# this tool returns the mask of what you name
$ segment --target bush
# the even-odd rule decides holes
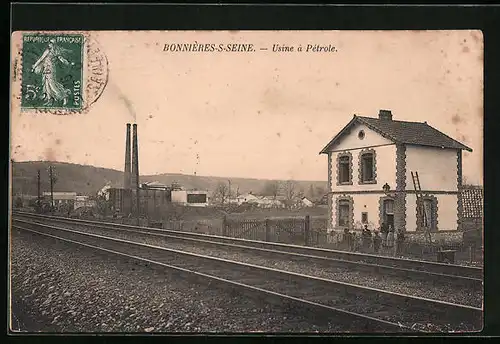
[[[14,208],[22,208],[23,206],[23,202],[21,198],[19,197],[17,197],[14,202]]]

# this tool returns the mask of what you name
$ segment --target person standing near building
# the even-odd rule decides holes
[[[382,246],[383,248],[387,247],[387,242],[388,228],[386,223],[384,221],[381,226],[380,233],[381,231],[381,240]]]
[[[378,230],[377,232],[376,230],[373,238],[373,242],[374,252],[377,253],[379,252],[381,243],[382,242],[382,238],[380,236]]]
[[[365,225],[361,232],[361,249],[363,252],[367,251],[368,241],[367,230],[367,226]]]
[[[390,225],[389,225],[387,237],[387,240],[386,247],[390,250],[394,248],[394,230],[392,226]]]
[[[358,234],[356,234],[355,238],[355,251],[362,251],[363,247],[363,231],[362,231]]]
[[[392,253],[395,258],[398,254],[399,250],[399,243],[398,238],[399,234],[398,230],[394,230],[393,232],[394,232],[393,246]]]
[[[342,248],[346,250],[350,250],[350,236],[349,229],[347,228],[345,228],[342,237]]]
[[[363,251],[365,252],[369,252],[371,247],[372,237],[371,231],[369,230],[367,225],[364,226],[363,235]]]
[[[350,233],[349,234],[349,246],[351,251],[355,251],[356,241],[356,235],[354,231]]]
[[[372,249],[373,239],[373,235],[370,229],[367,228],[367,232],[368,246],[368,250],[371,251]]]
[[[404,235],[404,231],[400,228],[397,229],[395,240],[396,245],[395,252],[395,256],[399,256],[403,254],[404,250],[403,248],[404,244],[404,239],[405,241]]]

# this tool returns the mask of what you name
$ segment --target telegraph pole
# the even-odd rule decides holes
[[[37,213],[40,213],[41,211],[41,179],[40,170],[37,170],[37,210],[36,208]]]
[[[228,204],[232,203],[231,202],[231,180],[228,180],[229,187],[228,196]]]
[[[53,175],[53,171],[52,166],[49,166],[49,172],[50,184],[51,202],[51,213],[53,213],[54,209],[53,189],[53,181],[54,183]]]

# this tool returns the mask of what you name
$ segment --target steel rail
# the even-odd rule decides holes
[[[200,245],[216,246],[239,251],[249,251],[253,253],[258,253],[261,258],[263,254],[272,258],[280,256],[289,260],[320,264],[327,269],[335,268],[353,269],[359,271],[401,277],[429,282],[437,282],[456,285],[462,288],[470,288],[474,292],[480,292],[483,286],[483,280],[479,279],[439,273],[430,272],[422,270],[408,269],[395,266],[388,266],[357,261],[351,261],[338,258],[330,258],[303,253],[287,252],[287,251],[256,247],[210,240],[206,240],[206,238],[195,238],[176,235],[177,233],[151,231],[137,228],[124,228],[106,224],[108,223],[92,224],[70,223],[74,225],[91,226],[94,228],[107,229],[117,231],[123,231],[162,238],[170,240],[183,241]],[[68,223],[68,221],[61,221]]]
[[[200,272],[142,257],[70,239],[14,225],[13,228],[33,233],[58,240],[104,252],[130,259],[144,263],[150,264],[155,267],[166,268],[198,282],[213,285],[225,290],[229,289],[240,293],[243,295],[291,309],[298,307],[316,316],[321,315],[336,318],[341,318],[343,322],[347,320],[362,321],[366,329],[387,330],[394,333],[405,332],[415,333],[424,331],[405,326],[399,323],[386,321],[354,312],[344,310],[322,304],[272,291],[231,280]]]
[[[448,302],[434,300],[362,286],[281,270],[218,258],[141,243],[89,233],[85,233],[56,226],[37,223],[31,223],[31,225],[70,233],[74,235],[97,239],[99,242],[106,241],[128,245],[132,249],[139,247],[167,254],[182,255],[184,260],[195,259],[197,263],[190,263],[199,266],[199,260],[203,260],[205,264],[215,264],[232,265],[231,270],[241,270],[247,274],[260,273],[264,275],[263,280],[269,279],[269,276],[278,276],[289,281],[304,283],[306,290],[309,285],[329,291],[334,290],[336,295],[340,291],[345,297],[354,296],[355,301],[364,296],[366,304],[376,305],[380,308],[373,313],[389,313],[395,309],[407,311],[406,316],[411,312],[425,311],[426,316],[431,314],[436,317],[436,321],[451,321],[455,323],[473,323],[473,327],[477,328],[482,318],[482,309],[473,307],[455,304]],[[305,296],[314,298],[314,294]],[[389,307],[384,310],[383,306]]]
[[[458,278],[473,280],[472,283],[482,283],[483,277],[483,268],[440,263],[419,260],[380,256],[378,255],[320,248],[270,242],[252,240],[187,232],[121,224],[89,220],[76,219],[27,213],[15,212],[14,215],[18,214],[26,217],[48,219],[71,223],[78,223],[92,225],[105,225],[110,227],[147,231],[151,233],[157,233],[170,234],[180,237],[198,239],[220,243],[234,244],[248,247],[268,249],[290,253],[294,253],[339,260],[344,262],[372,264],[379,266],[392,267],[414,271],[422,271],[429,274],[448,276],[458,276]]]

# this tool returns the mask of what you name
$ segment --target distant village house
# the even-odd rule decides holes
[[[312,201],[305,197],[304,196],[301,200],[301,205],[305,207],[310,207],[314,206],[314,203]]]
[[[77,195],[74,202],[74,209],[76,210],[80,208],[92,208],[97,206],[97,204],[95,200],[90,198],[89,196],[83,195],[79,196]]]
[[[64,204],[69,204],[73,209],[77,195],[77,193],[75,192],[53,192],[53,195],[52,195],[55,207],[58,207]],[[43,192],[43,198],[50,201],[51,199],[51,193],[49,192]]]

